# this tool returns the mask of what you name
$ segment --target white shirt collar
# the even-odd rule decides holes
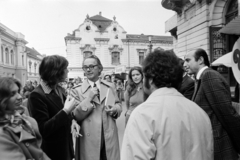
[[[40,85],[41,85],[43,90],[45,94],[50,94],[50,93],[52,90],[52,88],[47,85],[47,83],[42,80],[40,81]]]
[[[203,71],[208,68],[208,66],[204,66],[206,67],[201,68],[197,74],[196,79],[199,80]]]
[[[96,84],[98,89],[100,90],[100,80],[99,79],[95,82]],[[93,88],[94,84],[94,82],[93,82],[88,79],[88,81],[92,88]]]

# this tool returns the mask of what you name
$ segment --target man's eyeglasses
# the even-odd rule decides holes
[[[91,72],[93,70],[95,66],[99,66],[97,65],[90,65],[88,66],[84,66],[81,68],[85,71],[87,71],[89,69]]]

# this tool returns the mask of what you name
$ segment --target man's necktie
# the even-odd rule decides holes
[[[97,96],[98,100],[100,100],[99,91],[99,89],[98,89],[96,84],[95,82],[93,87],[96,87],[98,90],[98,95]]]

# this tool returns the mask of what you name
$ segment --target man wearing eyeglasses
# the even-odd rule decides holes
[[[82,67],[87,78],[88,79],[83,82],[82,86],[77,86],[73,89],[71,94],[74,98],[80,102],[72,114],[73,118],[77,121],[81,128],[79,136],[76,140],[75,159],[78,160],[120,160],[120,151],[119,146],[118,133],[115,119],[119,117],[122,111],[121,104],[118,98],[113,84],[108,82],[104,80],[100,80],[99,77],[103,69],[103,67],[99,59],[94,54],[84,60]],[[108,97],[113,97],[110,99],[116,99],[114,105],[109,105],[105,102]]]

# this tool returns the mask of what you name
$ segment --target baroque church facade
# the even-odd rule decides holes
[[[170,36],[163,36],[138,34],[128,34],[120,24],[116,21],[116,17],[113,17],[113,20],[103,17],[100,12],[99,14],[91,17],[87,16],[83,23],[76,29],[74,30],[72,34],[68,34],[65,38],[66,50],[67,54],[67,58],[69,62],[69,78],[73,78],[78,77],[84,78],[84,74],[82,68],[82,63],[84,59],[88,56],[93,54],[100,58],[101,61],[104,68],[102,73],[113,73],[116,68],[122,67],[126,69],[126,73],[132,66],[141,66],[143,60],[150,50],[159,49],[173,49],[173,38]]]

